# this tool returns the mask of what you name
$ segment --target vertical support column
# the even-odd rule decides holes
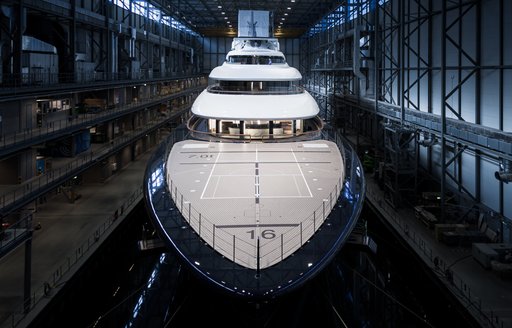
[[[76,0],[70,0],[70,9],[69,34],[68,40],[69,44],[69,61],[67,64],[69,70],[67,80],[72,81],[79,82],[81,81],[75,81],[76,75],[76,44]]]
[[[405,41],[405,6],[404,4],[405,0],[399,0],[399,11],[398,15],[399,19],[399,45],[400,43],[398,59],[399,71],[399,81],[398,86],[399,90],[400,112],[400,122],[402,126],[404,124],[405,116],[405,59],[405,50],[406,46]]]
[[[106,0],[104,4],[105,25],[106,31],[105,31],[107,38],[106,60],[106,64],[105,71],[107,80],[112,80],[114,75],[117,71],[117,36],[116,27],[110,24],[110,19],[113,14],[113,10],[114,6],[110,1]]]
[[[24,0],[19,0],[17,5],[13,5],[14,15],[14,25],[11,32],[13,32],[13,36],[12,40],[13,44],[12,53],[12,68],[13,80],[16,85],[21,85],[22,81],[22,38],[24,31],[26,27],[26,18],[24,4]]]
[[[149,39],[149,35],[151,31],[151,25],[152,23],[149,17],[149,2],[146,2],[146,14],[144,18],[144,22],[145,30],[144,28],[145,41],[146,63],[146,70],[145,74],[144,79],[149,79],[151,75],[150,74],[151,69],[152,71],[153,63],[153,56],[150,45]]]
[[[503,130],[504,126],[503,122],[504,116],[504,90],[503,86],[504,80],[504,72],[503,68],[504,62],[504,0],[499,0],[499,29],[498,27],[499,33],[499,48],[498,52],[499,60],[499,111],[499,129]]]
[[[129,15],[128,22],[129,46],[128,44],[129,61],[128,74],[127,79],[133,79],[134,75],[133,73],[134,69],[134,61],[137,57],[136,52],[136,23],[134,20],[134,13],[130,12]],[[134,5],[134,0],[129,0],[129,5],[132,9]]]
[[[31,303],[31,271],[32,249],[32,232],[30,232],[30,236],[25,242],[25,254],[24,277],[24,313],[28,313],[30,311]]]
[[[378,134],[378,112],[380,95],[381,91],[380,84],[380,73],[379,71],[381,54],[380,49],[381,43],[380,32],[381,34],[379,18],[380,7],[377,1],[375,6],[374,15],[374,32],[373,36],[374,58],[374,91],[375,99],[374,103],[373,124],[373,128],[372,135],[375,146],[376,144],[377,146],[379,137]]]
[[[503,73],[504,57],[504,0],[499,0],[499,14],[500,12],[499,21],[499,67],[500,65],[499,74],[499,129],[503,132],[504,124],[503,125],[504,118],[504,71]],[[500,182],[499,185],[499,193],[498,197],[499,205],[499,211],[502,216],[504,215],[504,184]],[[501,229],[502,234],[504,229]]]
[[[430,16],[428,20],[428,46],[427,53],[428,66],[427,81],[427,98],[428,96],[427,105],[427,112],[432,114],[433,110],[433,85],[433,63],[432,65],[433,57],[432,53],[433,51],[433,42],[432,38],[433,30],[433,16]],[[427,167],[427,172],[432,173],[432,147],[428,147],[426,151],[427,153],[426,157]],[[432,0],[428,0],[428,9],[430,15],[432,12]]]
[[[440,211],[441,221],[444,221],[445,214],[444,212],[446,185],[446,112],[446,32],[447,34],[446,27],[447,27],[446,20],[446,2],[442,0],[441,25],[441,68],[440,72],[441,80],[441,88],[440,92],[441,106],[441,164],[442,167],[441,172],[441,204]]]
[[[421,78],[424,73],[420,68],[421,64],[422,51],[421,44],[422,39],[421,26],[422,22],[419,20],[416,22],[417,34],[416,51],[418,55],[415,57],[417,58],[416,62],[417,72],[416,76],[417,80],[417,88],[416,103],[418,110],[422,110],[421,103]],[[418,1],[416,1],[416,11],[419,17],[421,15],[421,7]]]
[[[322,95],[323,99],[323,104],[324,116],[329,122],[331,119],[330,114],[328,111],[328,92],[329,94],[328,85],[328,72],[324,73],[326,74],[323,74],[324,81],[323,81],[325,93]]]
[[[137,140],[130,144],[130,159],[132,162],[136,160],[136,146]],[[145,146],[148,148],[151,146],[149,144]]]
[[[241,120],[239,124],[239,133],[240,135],[244,134],[244,121]]]
[[[482,113],[481,112],[481,68],[480,70],[481,62],[481,53],[482,49],[481,38],[481,32],[482,28],[481,23],[481,2],[479,1],[475,4],[476,8],[476,20],[475,24],[476,34],[476,49],[475,60],[476,64],[475,71],[475,124],[481,124]],[[481,160],[482,162],[481,153],[479,150],[475,150],[475,199],[479,204],[481,200]]]
[[[160,18],[160,21],[158,25],[158,35],[159,39],[158,46],[158,68],[159,74],[158,78],[160,78],[164,77],[165,65],[164,66],[165,60],[165,52],[164,47],[162,42],[164,25],[162,22],[162,18]]]

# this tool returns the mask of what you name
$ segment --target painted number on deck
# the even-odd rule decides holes
[[[211,158],[214,156],[211,154],[191,154],[187,157],[190,158]]]
[[[271,229],[268,229],[261,231],[261,237],[265,239],[272,239],[276,237],[275,231]],[[246,232],[250,234],[250,238],[253,239],[254,239],[255,235],[255,230],[251,230]]]

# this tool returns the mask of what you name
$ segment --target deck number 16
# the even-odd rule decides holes
[[[272,239],[276,237],[276,235],[275,230],[270,229],[266,229],[261,231],[261,237],[265,239]],[[246,232],[250,234],[250,238],[253,239],[254,239],[255,235],[255,230],[251,230]]]

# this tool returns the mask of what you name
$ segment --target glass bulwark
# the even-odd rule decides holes
[[[222,140],[222,138],[235,139],[242,139],[249,143],[251,140],[270,141],[277,139],[290,138],[301,138],[301,140],[307,140],[317,138],[325,124],[317,117],[304,120],[230,120],[205,119],[197,116],[192,116],[187,123],[188,128],[192,137],[199,140]]]
[[[331,212],[322,217],[323,208],[312,209],[313,223],[316,217],[323,222],[322,227],[305,243],[301,242],[300,247],[295,253],[272,266],[262,269],[251,269],[237,264],[218,253],[202,239],[203,229],[199,235],[190,223],[203,225],[205,220],[195,208],[183,207],[183,198],[179,190],[168,184],[169,178],[162,184],[155,177],[164,169],[172,147],[175,143],[190,138],[185,127],[175,130],[153,155],[146,170],[144,181],[144,188],[146,205],[149,210],[151,218],[161,237],[170,248],[175,249],[183,261],[200,277],[229,294],[252,299],[266,299],[276,297],[299,287],[322,270],[332,260],[349,236],[359,217],[365,194],[365,181],[361,162],[347,140],[333,129],[324,129],[319,138],[335,142],[341,153],[346,171],[345,179],[336,185],[337,190],[330,201]],[[258,243],[255,262],[260,263],[260,257],[268,255],[269,251],[262,252]],[[297,228],[291,239],[299,240],[299,236],[308,224]],[[280,254],[280,243],[276,243],[274,252]],[[228,241],[233,238],[222,238]]]
[[[207,89],[209,93],[226,94],[276,94],[280,95],[289,94],[297,94],[304,93],[304,88],[300,86],[298,81],[220,81],[211,85]]]

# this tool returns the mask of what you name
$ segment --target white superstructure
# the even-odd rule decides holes
[[[330,213],[341,191],[345,173],[341,155],[335,142],[320,139],[324,122],[318,117],[319,108],[313,97],[300,86],[302,76],[298,70],[288,65],[276,38],[235,38],[224,63],[211,71],[209,87],[201,93],[192,106],[192,117],[187,124],[193,138],[175,144],[167,159],[168,185],[177,187],[181,194],[173,197],[175,201],[183,199],[191,205],[190,214],[184,208],[183,215],[190,215],[189,224],[199,233],[199,222],[194,222],[193,206],[201,206],[201,225],[210,226],[211,234],[200,233],[203,240],[225,257],[244,267],[259,270],[273,265],[293,254],[313,235]]]
[[[213,69],[209,77],[210,83],[209,87],[200,94],[192,107],[192,113],[197,116],[209,119],[209,131],[218,135],[249,135],[253,138],[260,136],[290,136],[305,131],[305,125],[304,121],[317,116],[319,112],[318,105],[311,95],[301,87],[300,83],[302,76],[298,70],[288,65],[284,55],[279,49],[278,39],[240,38],[235,38],[232,44],[232,50],[227,54],[225,62],[220,66]]]

